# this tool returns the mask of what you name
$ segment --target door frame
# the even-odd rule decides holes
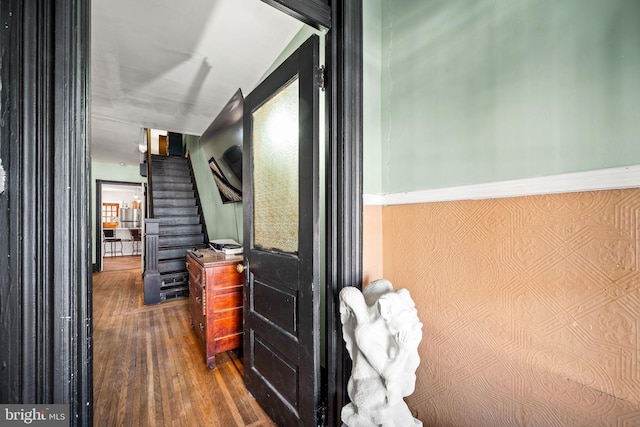
[[[94,235],[95,241],[95,250],[96,262],[92,267],[92,272],[98,272],[102,271],[102,247],[101,243],[102,239],[102,205],[103,199],[102,197],[103,185],[107,185],[129,186],[138,188],[142,188],[143,183],[124,181],[115,181],[99,179],[95,179],[95,208],[94,212],[95,226],[95,231]],[[146,185],[145,183],[144,199],[145,207],[147,202]],[[146,218],[146,207],[143,212]]]
[[[348,403],[347,385],[351,371],[351,360],[343,341],[339,307],[339,292],[344,286],[362,287],[362,240],[363,102],[363,31],[362,0],[332,1],[332,26],[328,34],[327,56],[329,105],[329,124],[330,132],[328,144],[326,195],[327,203],[326,265],[327,299],[327,373],[328,377],[327,392],[327,425],[342,425],[340,414],[342,407]]]
[[[0,132],[6,138],[0,149],[6,189],[0,195],[0,224],[6,224],[10,237],[0,247],[3,260],[0,281],[7,303],[0,307],[0,321],[5,329],[8,344],[0,353],[8,368],[0,371],[0,400],[13,403],[40,402],[69,403],[74,425],[93,425],[91,245],[89,111],[90,55],[90,1],[7,0],[0,7],[0,16],[6,24],[0,35],[4,67],[0,71],[3,87],[0,96],[6,126]],[[346,386],[350,372],[348,355],[344,348],[339,317],[338,292],[344,286],[362,286],[362,0],[262,0],[314,27],[327,27],[328,110],[329,128],[327,176],[327,288],[328,402],[327,425],[339,425],[341,407],[347,402]]]
[[[90,193],[89,102],[89,2],[81,0],[63,0],[52,2],[45,0],[9,0],[0,2],[0,14],[3,24],[0,39],[2,59],[0,100],[3,116],[0,144],[0,156],[6,175],[6,191],[0,192],[0,224],[7,226],[8,236],[0,246],[1,258],[10,260],[0,271],[0,283],[3,299],[0,309],[0,321],[5,332],[0,356],[4,366],[0,371],[0,400],[4,403],[68,403],[73,425],[92,425],[92,350]]]

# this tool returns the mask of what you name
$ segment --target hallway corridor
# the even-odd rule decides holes
[[[221,426],[275,426],[244,387],[242,359],[234,352],[221,353],[216,360],[216,370],[210,371],[204,362],[204,350],[190,326],[187,298],[147,307],[143,305],[143,285],[140,269],[132,269],[97,273],[93,275],[94,381],[94,426]]]

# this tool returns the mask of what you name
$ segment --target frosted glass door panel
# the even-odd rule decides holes
[[[253,172],[254,192],[254,247],[263,249],[292,253],[298,252],[299,204],[298,194],[299,140],[299,91],[298,78],[296,77],[265,103],[253,112],[253,156],[254,168]]]

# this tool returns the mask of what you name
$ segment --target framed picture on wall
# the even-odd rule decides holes
[[[213,175],[214,180],[219,191],[223,203],[242,202],[242,192],[231,184],[219,166],[214,157],[211,157],[208,162]]]

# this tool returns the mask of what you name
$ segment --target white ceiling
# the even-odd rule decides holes
[[[102,203],[132,203],[137,198],[144,199],[144,191],[141,185],[129,185],[107,184],[102,184]]]
[[[246,96],[253,88],[302,26],[300,22],[257,0],[92,0],[91,44],[91,140],[92,159],[99,162],[136,164],[140,162],[139,144],[144,143],[143,128],[148,127],[200,136],[239,87]]]

